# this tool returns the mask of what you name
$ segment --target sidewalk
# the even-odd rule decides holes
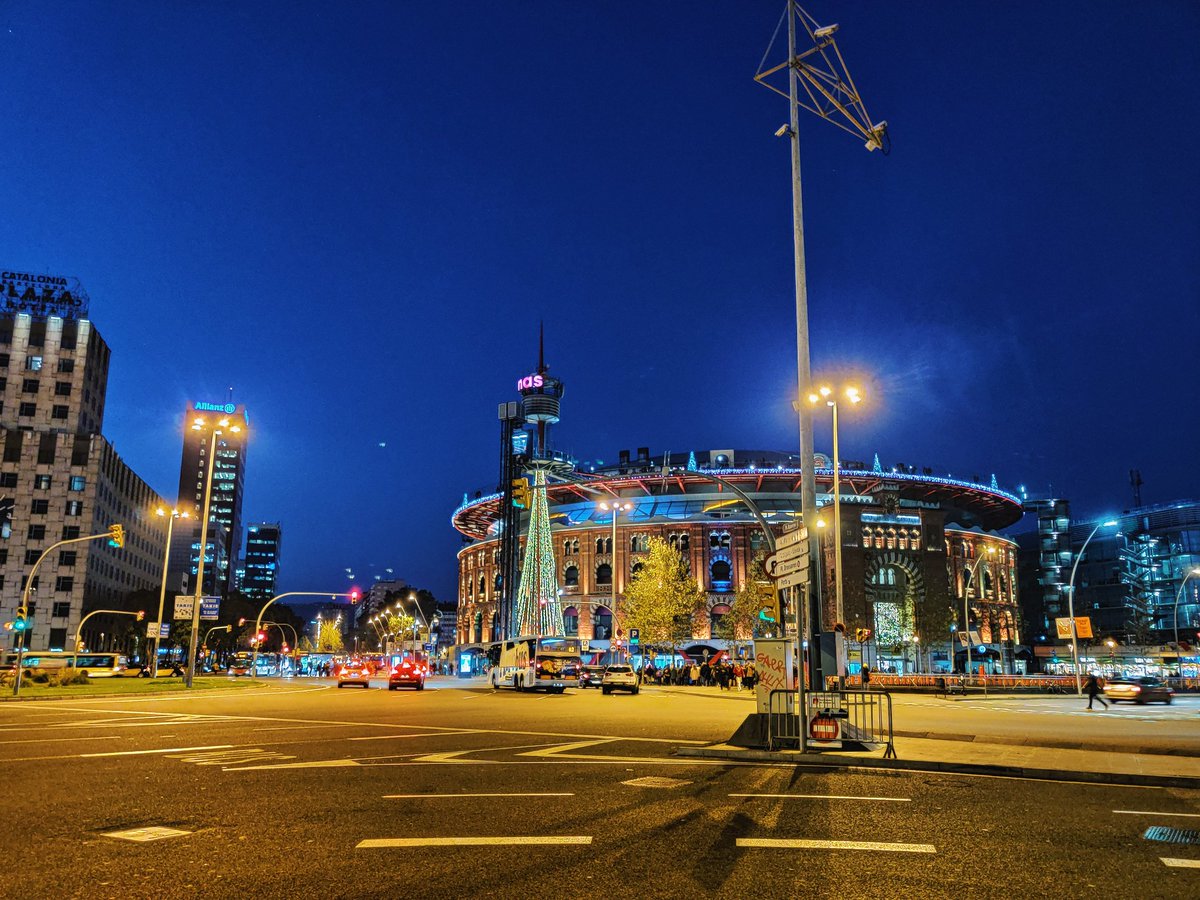
[[[676,756],[784,763],[821,767],[937,771],[965,774],[1095,783],[1200,789],[1200,757],[1052,748],[923,738],[896,737],[894,743],[898,759],[882,759],[882,751],[858,751],[807,753],[792,750],[774,751],[747,749],[728,744],[676,748]]]

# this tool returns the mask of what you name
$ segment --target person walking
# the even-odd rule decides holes
[[[1098,701],[1107,710],[1108,705],[1101,696],[1102,689],[1098,679],[1095,673],[1090,673],[1084,689],[1089,699],[1087,710],[1093,710],[1093,701]]]

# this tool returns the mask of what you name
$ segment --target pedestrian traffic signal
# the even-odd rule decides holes
[[[764,595],[760,600],[760,608],[758,614],[759,619],[767,622],[776,623],[780,622],[781,618],[779,595],[779,591],[771,590],[769,595]]]
[[[109,526],[109,534],[108,545],[115,548],[123,548],[125,544],[125,532],[122,524],[113,524]]]
[[[512,492],[512,502],[515,507],[523,509],[528,509],[531,505],[531,494],[529,484],[526,478],[519,478],[513,480],[511,484]]]

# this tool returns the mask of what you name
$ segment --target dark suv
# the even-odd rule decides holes
[[[597,687],[601,687],[603,676],[605,670],[605,666],[582,666],[579,678],[579,688]]]

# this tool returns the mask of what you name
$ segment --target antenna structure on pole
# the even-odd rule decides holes
[[[890,149],[886,121],[873,123],[849,72],[834,37],[839,25],[820,26],[814,18],[792,1],[783,16],[791,14],[812,42],[811,48],[794,50],[788,59],[767,69],[763,68],[779,33],[777,29],[755,76],[757,82],[791,100],[790,92],[774,86],[768,79],[786,69],[792,69],[807,99],[797,98],[797,104],[849,133],[864,138],[867,150],[881,149],[886,154]]]

